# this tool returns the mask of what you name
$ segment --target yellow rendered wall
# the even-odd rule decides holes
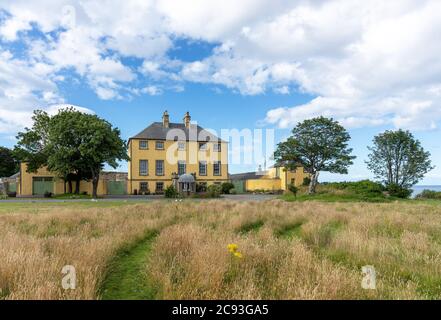
[[[250,179],[246,180],[246,190],[250,191],[259,190],[287,190],[288,185],[293,181],[296,186],[300,186],[303,182],[303,179],[308,175],[304,171],[302,167],[298,168],[293,171],[287,170],[281,167],[279,169],[275,168],[271,168],[267,170],[265,175],[258,179]]]
[[[245,187],[247,191],[262,190],[268,191],[267,190],[273,191],[282,190],[281,187],[281,180],[279,179],[273,179],[269,178],[269,179],[262,178],[260,179],[252,179],[246,180]]]
[[[207,142],[207,151],[199,151],[199,143],[195,141],[186,141],[186,150],[182,151],[177,150],[177,142],[173,141],[164,141],[164,150],[155,150],[155,144],[156,140],[148,140],[148,149],[144,150],[139,148],[139,143],[143,139],[131,139],[129,143],[129,149],[128,149],[130,160],[128,164],[128,193],[132,195],[135,189],[139,191],[139,186],[141,182],[148,182],[150,192],[154,192],[156,188],[156,182],[164,182],[164,188],[172,183],[172,173],[178,172],[178,160],[186,160],[186,173],[196,173],[196,182],[205,182],[209,185],[216,182],[220,183],[228,181],[228,145],[225,141],[221,143],[221,151],[216,153],[213,149],[214,142]],[[139,175],[139,160],[148,160],[148,176],[143,176]],[[164,160],[164,176],[156,176],[156,160]],[[199,161],[207,161],[207,176],[199,176]],[[217,176],[213,176],[213,161],[221,161],[221,175]]]
[[[20,182],[17,187],[17,191],[19,195],[24,196],[32,196],[33,194],[32,190],[33,184],[33,177],[52,177],[54,180],[54,188],[53,192],[55,195],[64,194],[65,190],[64,181],[58,178],[50,172],[45,168],[41,168],[35,173],[31,173],[27,172],[27,166],[25,163],[21,163],[21,177]],[[98,189],[97,191],[98,195],[107,195],[107,188],[106,181],[100,178],[98,185]],[[91,195],[92,193],[92,182],[81,181],[80,186],[80,192],[86,192]],[[76,183],[72,182],[73,190],[75,190]],[[68,187],[66,183],[66,193]]]

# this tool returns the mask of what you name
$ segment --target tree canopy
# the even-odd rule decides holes
[[[11,150],[5,147],[0,147],[0,177],[9,177],[18,172],[19,168],[19,164]]]
[[[367,148],[371,151],[367,164],[368,168],[375,174],[376,178],[381,180],[386,186],[395,185],[404,188],[410,188],[423,178],[425,174],[434,168],[431,164],[430,153],[425,151],[418,140],[414,138],[411,133],[400,129],[396,131],[386,131],[374,137],[373,142],[373,146]]]
[[[274,155],[277,164],[291,170],[299,167],[303,167],[305,171],[311,175],[311,180],[309,186],[309,192],[314,194],[320,171],[325,171],[334,173],[347,174],[348,167],[352,164],[355,157],[351,155],[352,149],[347,146],[350,139],[349,133],[338,122],[328,118],[322,117],[315,118],[306,120],[298,124],[292,131],[292,135],[285,142],[279,143]]]
[[[67,108],[52,117],[42,111],[36,111],[33,118],[34,125],[18,135],[18,140],[16,151],[20,156],[22,160],[28,162],[28,171],[35,171],[44,165],[50,170],[66,181],[73,179],[77,180],[77,188],[80,180],[92,180],[93,186],[93,196],[96,198],[99,175],[106,163],[115,169],[118,165],[118,161],[128,160],[126,142],[120,138],[120,132],[118,128],[113,128],[111,124],[95,115],[83,113],[72,108]]]

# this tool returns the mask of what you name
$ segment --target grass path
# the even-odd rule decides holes
[[[133,245],[123,249],[114,259],[111,264],[109,271],[103,283],[101,290],[101,298],[105,300],[150,300],[155,299],[159,289],[153,283],[146,273],[146,266],[148,263],[149,255],[151,251],[151,247],[156,237],[156,233],[149,233],[148,235]]]

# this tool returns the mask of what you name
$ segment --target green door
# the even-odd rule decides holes
[[[245,181],[241,180],[235,180],[237,181],[232,181],[232,182],[237,193],[244,193],[245,191],[245,186],[244,188]]]
[[[107,184],[107,191],[108,195],[122,195],[126,194],[126,185],[124,181],[108,181]]]
[[[6,191],[11,192],[15,192],[17,191],[16,184],[15,182],[11,182],[9,183],[8,184],[8,190]]]
[[[47,192],[49,192],[53,193],[54,187],[54,185],[53,178],[49,177],[34,177],[33,180],[33,195],[43,195]]]

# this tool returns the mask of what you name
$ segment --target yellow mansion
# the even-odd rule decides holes
[[[161,122],[154,122],[140,133],[129,139],[129,145],[128,149],[130,160],[128,164],[128,194],[162,193],[166,187],[172,184],[180,191],[193,191],[196,184],[203,187],[213,184],[219,184],[228,181],[228,143],[222,140],[207,130],[191,122],[190,113],[186,113],[181,124],[170,122],[169,115],[165,110]]]
[[[307,175],[302,168],[291,171],[283,168],[273,167],[266,171],[251,172],[239,174],[229,175],[228,170],[228,143],[207,130],[192,122],[188,111],[184,116],[183,121],[179,123],[170,122],[169,115],[165,110],[161,122],[154,122],[142,131],[128,140],[128,152],[130,159],[128,163],[128,173],[122,172],[102,172],[99,182],[98,191],[98,196],[115,195],[133,195],[162,194],[169,185],[174,185],[179,192],[190,192],[203,191],[210,185],[231,181],[238,193],[260,190],[271,191],[286,191],[289,184],[301,185]],[[66,193],[67,183],[45,168],[41,168],[36,172],[27,172],[27,163],[21,163],[20,172],[9,178],[2,178],[8,192],[15,192],[19,196],[41,196],[47,193],[56,194]],[[81,181],[79,188],[81,193],[92,194],[92,183],[88,181]],[[75,181],[72,186],[75,190]]]

